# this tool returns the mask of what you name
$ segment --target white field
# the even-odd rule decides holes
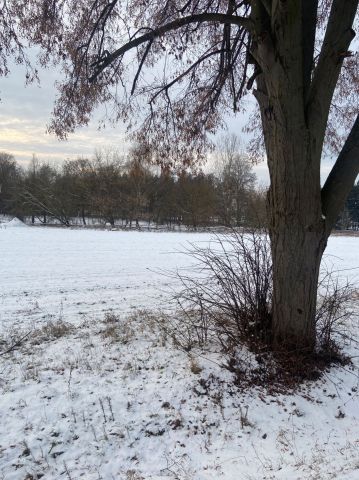
[[[175,479],[185,480],[324,479],[355,480],[359,478],[359,345],[354,340],[345,347],[353,357],[354,366],[332,369],[322,380],[305,388],[302,394],[267,396],[259,389],[239,394],[231,384],[231,374],[202,358],[195,359],[202,370],[196,374],[190,370],[190,360],[186,354],[174,348],[169,340],[159,336],[155,327],[149,328],[143,309],[153,311],[165,307],[165,291],[175,282],[158,271],[189,266],[190,260],[180,253],[188,242],[209,242],[210,234],[123,232],[37,228],[8,225],[0,229],[0,354],[12,339],[30,333],[19,348],[0,357],[0,480],[62,479],[102,479],[106,480]],[[359,237],[330,237],[326,260],[354,282],[359,278]],[[102,334],[107,327],[103,322],[105,313],[113,310],[123,324],[122,336],[116,340]],[[60,319],[75,327],[57,339],[40,335],[41,327]],[[240,414],[248,408],[248,425],[241,427]],[[208,390],[202,388],[213,378]],[[353,334],[358,342],[359,335],[356,329]]]

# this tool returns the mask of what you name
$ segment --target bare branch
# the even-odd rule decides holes
[[[189,68],[184,71],[172,80],[165,85],[163,86],[151,97],[150,101],[151,105],[154,101],[159,95],[165,91],[168,91],[171,87],[177,83],[186,76],[203,62],[207,59],[211,57],[222,53],[224,51],[220,49],[219,50],[215,50],[205,54],[192,64],[191,64]]]
[[[13,351],[17,347],[21,346],[23,340],[30,336],[31,332],[31,331],[21,337],[17,340],[9,347],[4,351],[2,352],[0,352],[0,356],[4,355]]]
[[[306,102],[311,82],[311,76],[314,63],[313,57],[314,51],[316,28],[318,4],[318,0],[302,0],[302,30],[303,52],[303,72],[304,100]]]
[[[359,115],[358,115],[350,133],[336,162],[330,173],[322,190],[322,208],[323,214],[326,218],[326,224],[328,231],[332,228],[340,212],[344,206],[347,197],[352,187],[359,172]]]
[[[170,31],[175,30],[187,25],[195,23],[199,24],[202,23],[210,22],[226,24],[233,24],[251,31],[252,25],[252,21],[248,18],[232,15],[216,13],[205,13],[201,14],[192,15],[177,19],[164,25],[130,41],[112,53],[91,65],[95,70],[94,74],[89,79],[90,82],[94,82],[103,70],[124,54],[134,48],[144,43],[152,41]]]
[[[312,83],[309,94],[308,105],[308,117],[309,127],[316,129],[317,142],[320,142],[324,137],[329,111],[335,88],[337,84],[343,62],[348,53],[348,49],[355,33],[352,29],[354,20],[359,4],[359,0],[346,0],[344,10],[342,0],[334,0],[332,5],[324,40],[317,66],[314,72]]]
[[[134,93],[138,79],[144,63],[147,57],[153,42],[153,40],[150,40],[141,59],[140,63],[133,82],[131,90],[131,96]]]

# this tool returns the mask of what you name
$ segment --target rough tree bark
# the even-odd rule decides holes
[[[317,9],[316,1],[307,1],[279,2],[269,15],[261,2],[257,2],[253,11],[255,31],[252,53],[261,70],[257,78],[255,95],[260,107],[271,182],[268,198],[269,230],[271,239],[273,263],[273,343],[277,348],[314,350],[315,342],[315,318],[318,278],[321,259],[332,227],[359,170],[358,133],[354,133],[358,128],[357,121],[350,138],[351,149],[347,144],[322,193],[320,182],[320,163],[330,104],[338,78],[342,62],[354,34],[351,30],[358,2],[348,0],[344,13],[339,1],[334,0],[323,47],[313,79],[311,77]],[[327,197],[331,198],[330,202],[324,201]],[[301,6],[303,14],[298,15]]]

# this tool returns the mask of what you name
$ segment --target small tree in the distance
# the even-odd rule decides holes
[[[0,73],[7,73],[7,57],[13,54],[18,62],[25,61],[22,37],[42,47],[40,61],[47,64],[50,58],[62,63],[65,76],[61,79],[51,129],[62,138],[78,126],[88,123],[94,108],[103,103],[111,104],[111,120],[123,119],[133,123],[136,113],[142,122],[141,136],[154,145],[161,163],[173,163],[177,156],[185,165],[202,154],[207,133],[218,129],[227,110],[240,110],[242,96],[251,91],[258,103],[271,181],[268,199],[268,219],[273,261],[273,345],[312,350],[315,344],[315,313],[319,265],[331,230],[359,171],[358,56],[351,51],[359,0],[164,0],[122,2],[115,0],[10,0],[0,3]],[[325,144],[342,148],[323,189],[320,183],[320,166]],[[29,78],[36,73],[29,68]]]
[[[253,171],[253,166],[248,155],[240,151],[240,147],[239,138],[234,135],[227,135],[221,139],[217,147],[217,151],[215,157],[215,174],[219,181],[217,191],[219,207],[219,215],[221,219],[226,226],[241,226],[248,223],[249,198],[254,189],[254,185],[256,181],[256,176]]]

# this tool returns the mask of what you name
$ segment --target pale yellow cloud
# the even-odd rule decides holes
[[[53,135],[47,134],[47,124],[50,118],[56,91],[53,84],[60,72],[46,70],[41,72],[41,87],[35,84],[24,88],[24,72],[19,66],[13,65],[12,74],[5,78],[0,76],[0,92],[1,96],[0,111],[0,151],[6,151],[13,154],[20,163],[25,164],[31,160],[33,152],[41,160],[55,162],[59,162],[69,159],[73,159],[79,156],[91,156],[96,149],[113,147],[120,150],[126,149],[124,132],[125,128],[120,124],[115,128],[109,128],[99,131],[97,127],[100,113],[96,116],[88,127],[79,129],[65,141],[60,141]]]
[[[68,141],[60,141],[53,135],[47,134],[45,122],[38,120],[33,120],[26,118],[11,117],[10,115],[0,115],[0,150],[12,153],[19,162],[23,164],[29,162],[34,153],[41,160],[55,162],[59,162],[81,156],[91,156],[97,148],[111,147],[126,151],[127,147],[124,133],[117,129],[110,128],[99,131],[95,125],[80,129],[75,133],[69,137]]]

